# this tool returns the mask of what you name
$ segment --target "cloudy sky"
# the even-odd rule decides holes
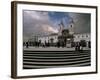
[[[56,33],[58,32],[60,28],[59,24],[62,22],[63,22],[65,28],[67,28],[71,21],[75,22],[74,23],[74,32],[77,33],[89,33],[90,31],[90,23],[91,25],[90,20],[90,16],[92,15],[84,13],[79,13],[63,12],[51,12],[41,11],[27,10],[23,10],[23,33],[24,37],[31,37],[33,35],[40,35],[45,34]]]

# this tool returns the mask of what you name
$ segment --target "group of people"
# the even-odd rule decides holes
[[[23,45],[24,47],[25,45],[27,49],[29,46],[34,46],[39,47],[40,45],[40,43],[38,42],[34,42],[26,41],[28,42],[24,42]]]
[[[61,46],[59,42],[55,43],[46,42],[45,40],[45,43],[37,42],[38,41],[34,42],[32,42],[26,41],[28,42],[24,42],[23,45],[24,47],[25,45],[27,49],[29,46],[40,47],[45,47],[43,48],[48,47],[52,47],[50,46],[55,47],[62,47],[62,44]]]
[[[82,44],[80,44],[79,42],[75,44],[75,51],[83,51],[83,47]]]
[[[61,45],[60,42],[55,43],[57,44],[52,44],[48,42],[49,43],[45,42],[44,44],[40,42],[33,42],[35,43],[31,42],[27,41],[28,42],[24,42],[23,45],[27,48],[29,48],[29,46],[41,47],[45,47],[43,48],[48,47],[54,46],[52,47],[59,47],[57,48],[62,47],[64,47],[62,48],[67,47],[62,43]],[[83,49],[83,48],[82,44],[78,42],[79,43],[75,43],[75,47],[74,45],[75,48],[75,51],[82,51]]]

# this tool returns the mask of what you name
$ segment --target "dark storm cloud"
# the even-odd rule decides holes
[[[91,18],[90,20],[91,16],[92,15],[85,13],[69,13],[69,16],[73,18],[74,24],[74,29],[75,33],[90,33],[91,27]]]

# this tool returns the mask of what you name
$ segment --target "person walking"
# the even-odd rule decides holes
[[[27,41],[26,43],[26,47],[27,49],[29,45]]]

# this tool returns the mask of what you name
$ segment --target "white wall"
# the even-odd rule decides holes
[[[45,43],[45,41],[48,42],[48,41],[49,39],[49,42],[52,37],[54,39],[54,43],[56,43],[58,40],[58,36],[45,36],[43,37],[38,37],[38,42],[40,39],[42,43]]]
[[[11,36],[11,10],[10,12],[11,8],[10,7],[11,3],[10,2],[12,1],[8,0],[0,0],[0,80],[15,80],[10,78],[11,64],[11,39],[10,40]],[[99,68],[99,73],[97,74],[80,75],[67,76],[51,77],[39,78],[35,78],[34,80],[100,80],[100,70]],[[100,0],[29,0],[32,1],[37,1],[46,2],[57,3],[72,4],[91,5],[99,5],[99,11],[100,9]],[[98,58],[99,56],[98,61],[99,59],[98,64],[99,62],[98,66],[100,69],[100,54],[98,54]],[[99,45],[100,45],[100,37],[98,37],[98,42],[99,40],[98,45]],[[33,79],[29,78],[31,79],[26,79],[27,80],[32,80],[34,79],[32,78]],[[100,23],[100,16],[98,16],[99,20]],[[100,32],[99,30],[98,33],[100,36]],[[98,27],[98,28],[100,31],[100,27]],[[98,53],[100,52],[100,48],[98,51],[99,51]],[[22,80],[26,80],[24,79],[22,79]],[[100,15],[100,10],[99,13]],[[100,26],[100,24],[98,25]],[[98,46],[99,48],[100,46]]]
[[[82,40],[90,41],[91,39],[91,35],[89,34],[75,34],[74,37],[74,41],[76,42],[80,42]]]

